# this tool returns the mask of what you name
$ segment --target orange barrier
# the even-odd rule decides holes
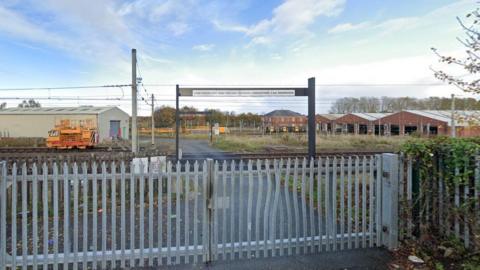
[[[181,132],[184,133],[188,133],[203,132],[207,133],[210,132],[210,127],[206,126],[196,126],[198,127],[186,128],[181,127]],[[173,128],[155,128],[155,132],[156,134],[160,134],[175,133],[175,129]],[[145,134],[149,134],[151,133],[151,129],[149,128],[140,128],[138,133]],[[226,133],[227,129],[226,127],[219,127],[219,133],[222,134]]]

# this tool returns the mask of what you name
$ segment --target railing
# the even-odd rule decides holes
[[[207,262],[212,260],[277,256],[380,246],[396,247],[395,208],[395,190],[384,190],[390,181],[395,188],[397,179],[390,179],[397,165],[394,154],[372,156],[355,156],[312,159],[267,160],[219,162],[208,160],[191,164],[166,164],[165,170],[159,169],[151,163],[138,165],[121,163],[44,164],[0,166],[0,269],[27,266],[47,268],[52,264],[55,270],[62,264],[63,269],[147,266],[170,264]]]
[[[458,165],[448,153],[437,153],[433,158],[432,166],[427,169],[421,163],[425,161],[403,157],[400,166],[400,192],[399,196],[400,202],[400,239],[405,239],[435,234],[445,238],[452,237],[458,240],[468,249],[480,249],[480,156],[466,156]]]

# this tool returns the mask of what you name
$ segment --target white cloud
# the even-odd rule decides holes
[[[308,29],[315,21],[318,16],[335,16],[342,12],[345,4],[346,0],[285,0],[282,4],[276,7],[273,11],[272,17],[268,19],[264,19],[255,24],[249,26],[239,25],[231,25],[225,24],[216,20],[212,21],[215,27],[221,31],[230,31],[243,33],[253,38],[276,34],[284,35],[285,34],[290,35],[305,34],[309,33]],[[256,42],[252,40],[253,43],[260,44],[264,44],[264,42]]]
[[[129,28],[121,16],[116,11],[117,7],[113,0],[104,0],[101,5],[95,0],[70,1],[58,0],[44,0],[43,5],[36,7],[50,13],[54,12],[55,16],[60,22],[74,24],[83,28],[87,28],[91,32],[101,33],[103,35],[108,35],[109,38],[120,37],[123,39],[129,38]]]
[[[221,22],[215,19],[211,21],[215,28],[220,31],[230,32],[234,32],[247,33],[249,30],[249,28],[245,26],[239,25],[229,24]]]
[[[13,11],[0,6],[0,31],[27,41],[40,43],[41,44],[47,45],[62,49],[71,49],[72,45],[69,41],[65,39],[42,28],[36,24],[30,21],[25,17]]]
[[[185,34],[190,28],[188,24],[183,22],[173,22],[167,25],[167,29],[175,36],[179,36]]]
[[[309,31],[320,16],[334,16],[343,10],[344,1],[284,0],[269,16],[250,25],[211,21],[219,31],[239,32],[248,38],[247,43],[226,47],[219,41],[214,48],[199,36],[187,49],[169,50],[178,44],[171,36],[169,31],[177,35],[188,33],[195,34],[196,20],[208,20],[217,17],[198,13],[193,1],[164,1],[185,7],[188,12],[165,6],[154,9],[158,2],[151,0],[139,0],[120,6],[110,0],[106,0],[94,6],[90,0],[92,10],[82,4],[65,1],[56,7],[42,5],[43,9],[48,10],[42,23],[37,23],[39,16],[28,16],[37,12],[39,5],[24,13],[16,9],[0,8],[0,31],[14,37],[15,41],[35,46],[45,44],[83,56],[92,55],[86,51],[94,52],[96,57],[80,57],[95,62],[88,71],[91,75],[83,83],[100,84],[112,82],[128,82],[130,74],[129,54],[127,48],[137,45],[139,62],[145,83],[218,84],[246,84],[305,85],[307,76],[317,76],[317,83],[332,83],[351,84],[437,82],[428,66],[436,64],[436,58],[427,50],[433,44],[448,51],[451,47],[442,48],[444,40],[456,38],[454,34],[429,31],[438,25],[452,27],[456,25],[454,15],[461,15],[467,4],[458,4],[457,8],[449,6],[418,17],[403,17],[376,22],[372,21],[360,23],[345,22],[329,30],[335,34],[350,33],[360,30],[373,31],[361,36],[366,42],[372,39],[376,42],[369,45],[358,43],[358,48],[352,48],[350,44],[330,43],[326,40],[308,39]],[[366,95],[409,96],[446,95],[457,90],[452,86],[432,87],[319,87],[319,92],[327,98]],[[189,50],[211,50],[219,48],[228,53],[201,59]],[[171,51],[193,55],[191,61],[186,62],[169,60]],[[406,36],[424,34],[425,40],[406,43]],[[267,45],[267,50],[241,50],[246,46],[253,46],[257,44]],[[164,92],[153,88],[148,90],[174,96],[174,87],[166,87]],[[277,40],[295,37],[294,41],[275,47]],[[52,85],[60,84],[53,76],[41,84]],[[210,106],[222,109],[234,109],[218,102]],[[392,35],[391,39],[381,39],[380,33]],[[289,109],[302,111],[303,107],[293,106]],[[146,31],[158,34],[160,30],[162,35],[146,35]],[[410,50],[403,44],[415,46],[415,50]],[[165,47],[158,40],[167,39]],[[263,110],[270,110],[267,102]],[[45,0],[49,3],[58,3],[53,0]],[[315,7],[314,3],[325,3]],[[76,8],[81,10],[77,15]],[[243,104],[239,103],[240,111]]]
[[[211,51],[215,46],[215,44],[198,44],[200,45],[196,45],[191,48],[194,50],[206,52],[207,51]]]
[[[308,26],[312,24],[318,16],[335,16],[342,12],[345,4],[346,0],[287,0],[273,11],[274,15],[270,21],[274,24],[274,28],[279,31],[283,31],[287,33],[296,33],[306,31]]]
[[[199,16],[205,16],[205,14],[199,14],[199,1],[195,0],[178,1],[174,0],[156,1],[158,0],[138,0],[130,3],[125,3],[118,8],[117,13],[123,16],[128,16],[132,20],[139,20],[141,23],[141,27],[146,28],[147,30],[158,27],[161,29],[165,29],[170,32],[173,36],[181,36],[188,32],[191,28],[191,21]]]
[[[272,54],[271,59],[274,60],[278,60],[276,61],[283,60],[283,57],[279,54]]]
[[[73,56],[97,60],[101,58],[104,62],[121,59],[120,55],[125,43],[132,46],[136,43],[127,25],[123,20],[114,10],[113,2],[109,0],[105,1],[103,5],[95,5],[93,0],[73,1],[46,0],[40,5],[31,4],[28,16],[18,9],[2,7],[0,3],[0,32],[4,32],[21,40],[51,48],[61,49]]]
[[[346,23],[339,24],[335,26],[327,31],[330,34],[339,34],[359,30],[379,30],[380,32],[385,34],[400,31],[412,29],[418,26],[423,21],[418,17],[400,17],[398,18],[389,19],[384,21],[378,22],[374,24],[368,21],[359,23],[358,24]]]
[[[355,30],[358,30],[366,28],[370,26],[370,23],[368,22],[361,22],[363,23],[355,24],[347,23],[339,24],[332,28],[328,30],[328,33],[331,34],[335,34],[347,32]]]
[[[271,38],[264,36],[256,36],[258,37],[253,37],[249,44],[246,45],[246,49],[247,48],[257,45],[263,45],[270,44],[272,42]]]
[[[139,57],[137,58],[143,59],[141,60],[149,61],[161,64],[171,64],[174,62],[168,59],[160,58],[152,56],[144,52],[143,52],[137,56]]]
[[[433,10],[421,16],[413,17],[398,17],[376,22],[371,22],[367,21],[356,24],[346,23],[339,24],[328,30],[328,33],[333,34],[338,34],[356,30],[377,30],[380,35],[384,35],[401,31],[406,31],[422,27],[435,25],[442,18],[446,16],[454,17],[455,11],[468,9],[473,7],[471,2],[467,0],[453,2],[452,3]]]
[[[375,26],[374,27],[374,28],[379,29],[383,31],[390,32],[388,33],[393,32],[407,30],[417,27],[422,21],[420,18],[416,17],[399,17],[401,18],[396,18],[387,20],[380,23]]]

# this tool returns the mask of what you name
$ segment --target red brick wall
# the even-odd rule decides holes
[[[459,137],[471,137],[480,136],[480,126],[472,126],[468,127],[457,127],[456,130],[456,135]],[[451,134],[451,128],[448,128],[448,134]]]
[[[427,117],[408,112],[402,111],[403,112],[398,112],[382,118],[379,121],[383,124],[397,125],[401,127],[410,126],[415,126],[420,127],[421,125],[426,126],[429,124],[430,126],[435,127],[436,126],[438,130],[438,134],[443,135],[448,134],[448,123]]]
[[[269,126],[278,127],[288,127],[295,126],[299,127],[301,126],[305,126],[307,122],[307,117],[305,116],[265,116],[261,119],[263,119],[265,125]]]
[[[316,123],[330,123],[335,121],[333,120],[331,120],[320,115],[316,115],[315,120],[316,118]]]
[[[336,119],[336,123],[343,124],[358,124],[367,125],[371,123],[372,122],[368,120],[357,116],[352,114],[348,114]]]
[[[430,118],[418,115],[409,112],[405,112],[403,111],[381,118],[379,122],[384,123],[395,125],[415,126],[423,124],[424,125],[430,124],[432,126],[442,126],[440,125],[446,126],[447,124],[446,122],[440,121]]]

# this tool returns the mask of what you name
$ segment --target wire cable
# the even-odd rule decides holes
[[[32,87],[12,88],[0,88],[0,91],[29,91],[46,90],[50,91],[51,90],[59,90],[80,89],[85,89],[106,88],[116,88],[127,87],[131,87],[131,84],[117,84],[115,85],[96,85],[78,86],[74,86],[54,87]]]

